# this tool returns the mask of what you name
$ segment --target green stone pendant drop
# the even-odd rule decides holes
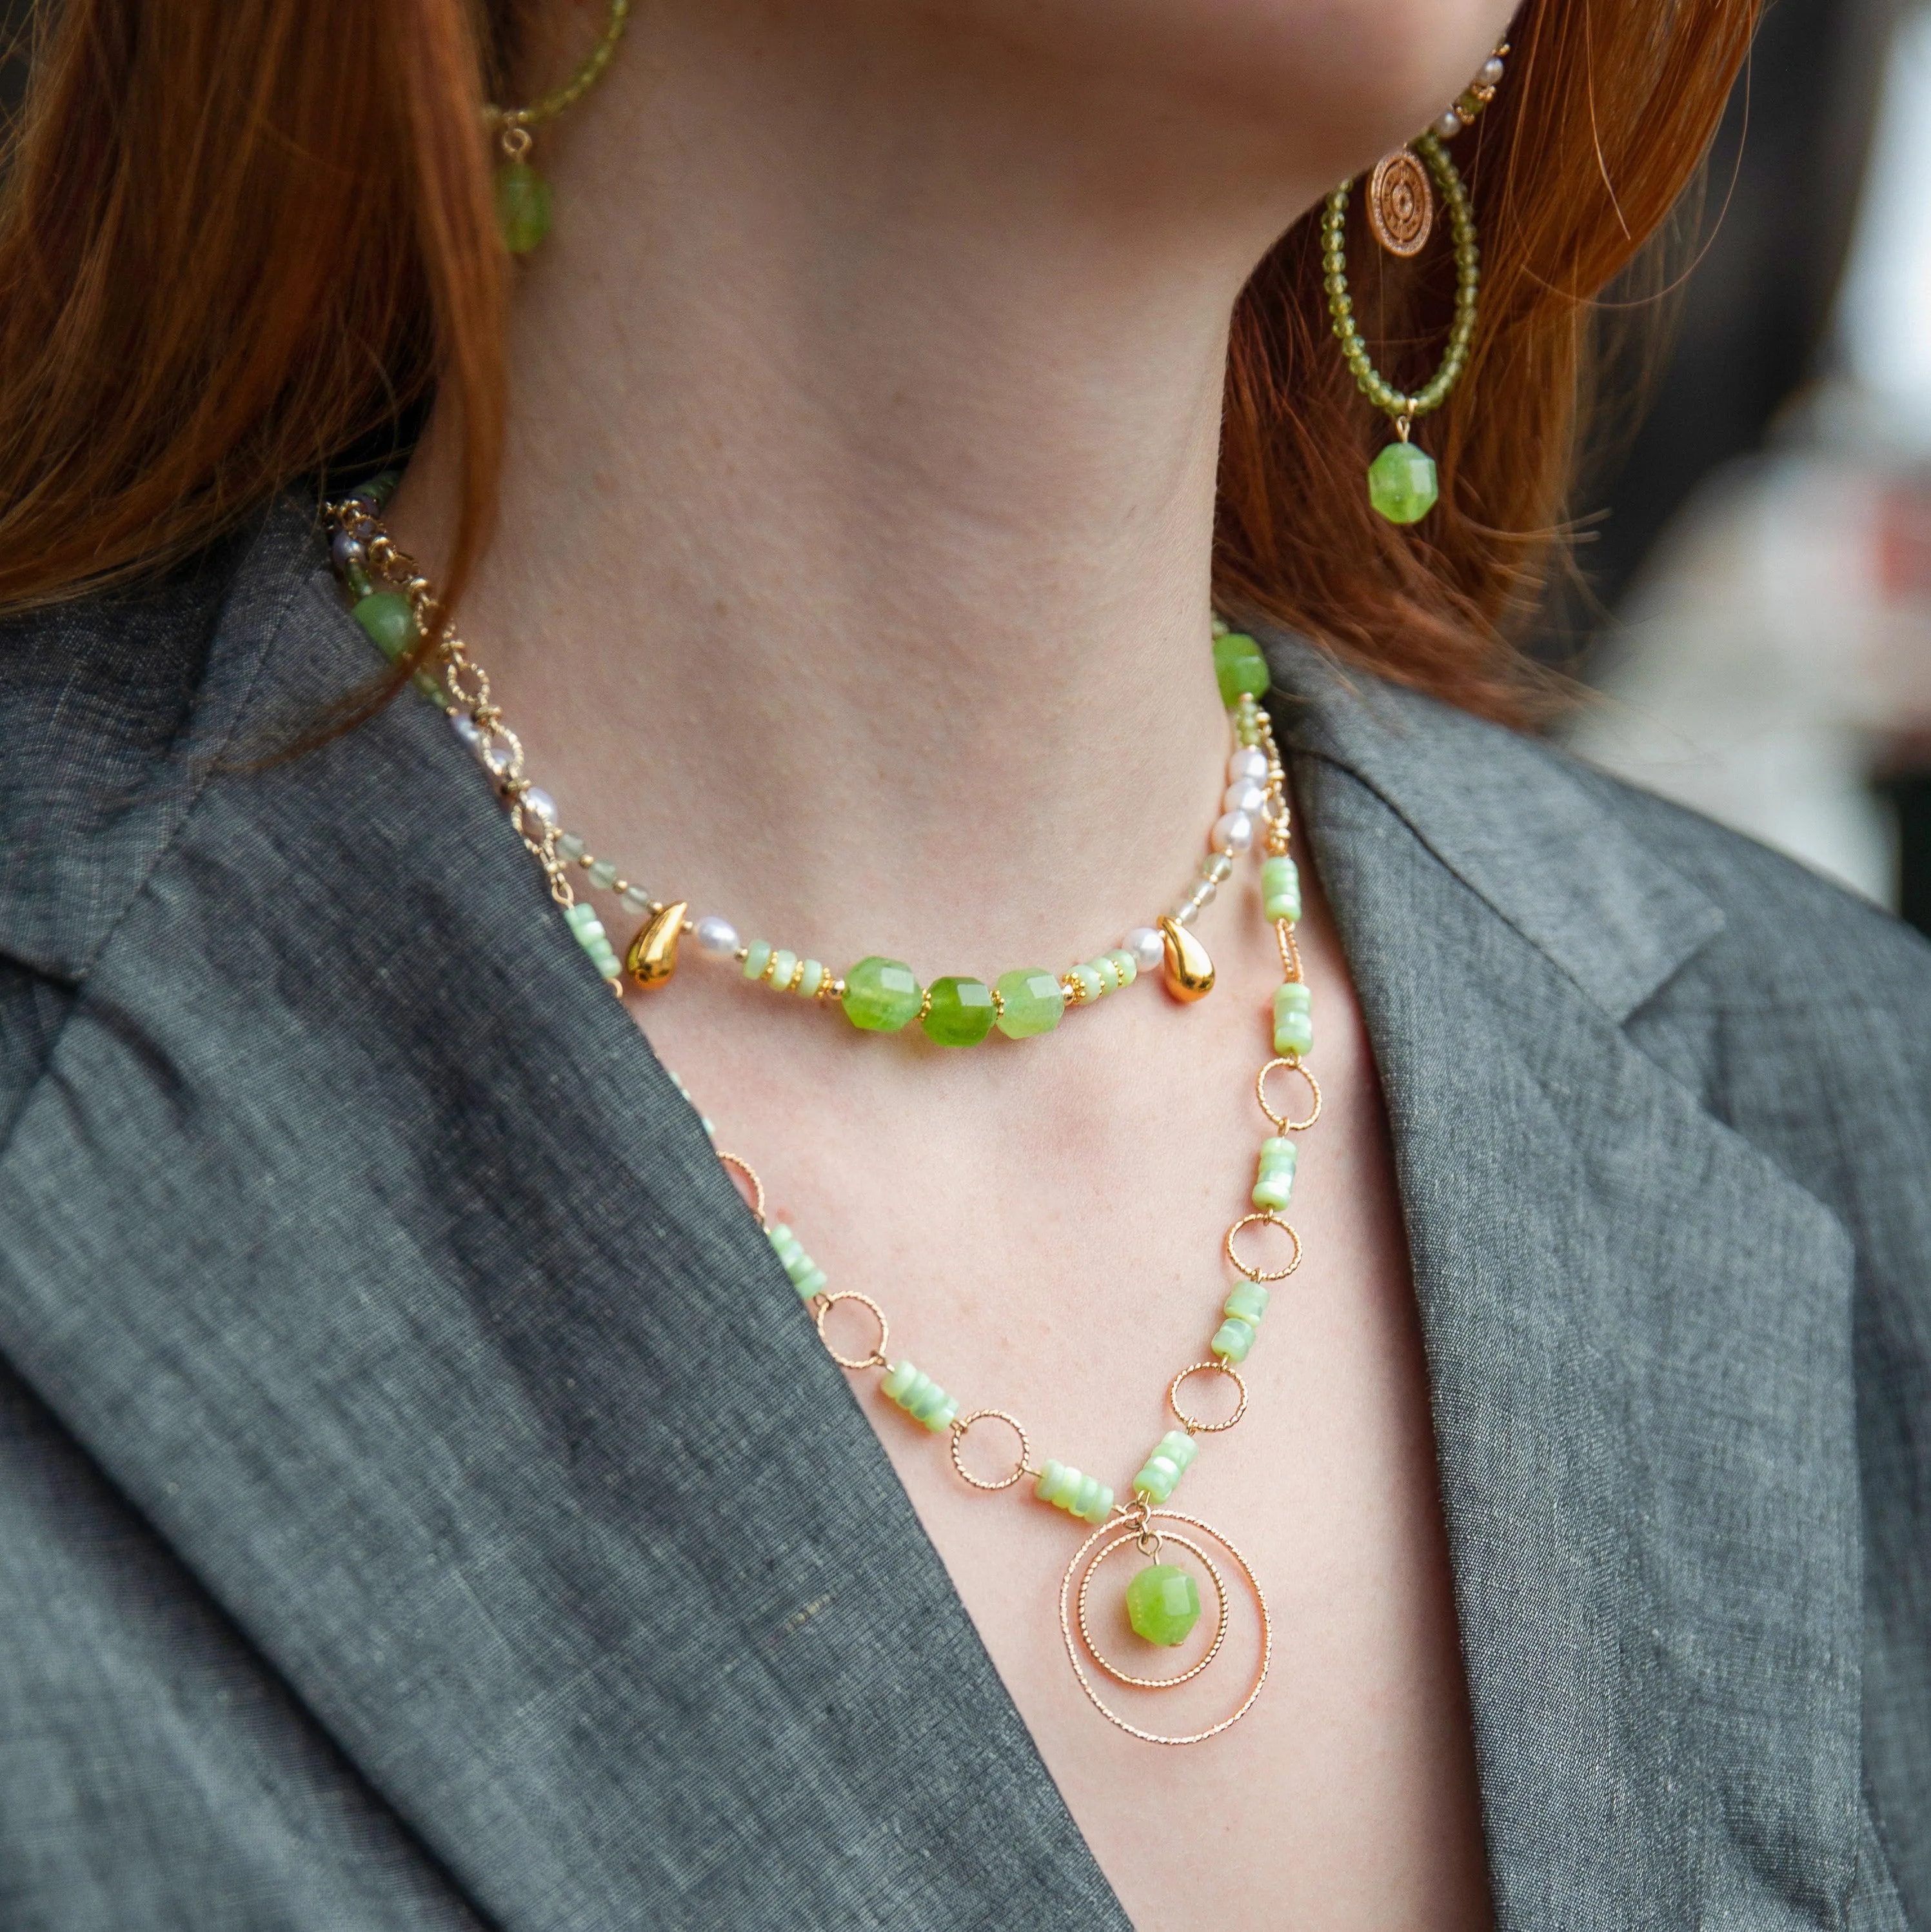
[[[1387,520],[1399,526],[1419,522],[1435,506],[1439,496],[1436,465],[1427,454],[1404,439],[1385,446],[1371,463],[1368,472],[1370,500],[1375,509]]]
[[[497,168],[493,185],[495,213],[502,241],[511,254],[523,256],[533,251],[548,236],[552,224],[552,191],[548,181],[526,159],[518,158],[506,160]]]
[[[1171,1648],[1183,1642],[1197,1624],[1202,1608],[1195,1577],[1174,1564],[1156,1563],[1139,1571],[1126,1588],[1126,1602],[1129,1623],[1136,1634],[1146,1642]]]

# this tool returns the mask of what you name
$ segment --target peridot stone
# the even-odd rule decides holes
[[[946,976],[933,982],[922,1025],[928,1036],[936,1043],[948,1046],[967,1046],[980,1042],[991,1029],[996,1014],[991,988],[975,979]]]
[[[353,616],[371,639],[392,662],[416,643],[419,632],[406,596],[397,592],[379,592],[361,598],[353,607]]]
[[[495,211],[501,238],[509,252],[519,255],[529,254],[548,236],[552,222],[552,196],[549,182],[525,160],[506,163],[497,170],[493,183]]]
[[[1042,969],[1016,969],[1001,974],[996,982],[1001,1010],[996,1024],[1009,1038],[1023,1038],[1050,1031],[1057,1026],[1064,1010],[1065,995],[1056,976]]]
[[[846,988],[842,1004],[847,1017],[853,1025],[868,1030],[897,1031],[918,1014],[923,998],[923,990],[907,964],[874,956],[865,958],[849,969],[845,976]]]
[[[1270,687],[1270,674],[1264,658],[1254,638],[1244,634],[1229,632],[1216,637],[1212,645],[1215,667],[1223,704],[1232,710],[1243,695],[1264,696]]]
[[[1435,463],[1426,453],[1412,444],[1398,441],[1382,448],[1369,469],[1369,495],[1374,508],[1388,520],[1400,526],[1420,521],[1436,503],[1439,496]]]
[[[1126,1600],[1129,1622],[1135,1634],[1148,1642],[1171,1647],[1183,1642],[1198,1621],[1201,1607],[1198,1586],[1193,1576],[1174,1564],[1156,1564],[1139,1571],[1127,1586]]]

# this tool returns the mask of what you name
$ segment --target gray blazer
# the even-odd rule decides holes
[[[294,761],[261,762],[281,733],[370,670],[302,509],[284,502],[245,543],[152,595],[76,604],[0,633],[0,1926],[62,1932],[351,1928],[1093,1928],[1125,1924],[857,1407],[679,1094],[560,925],[477,768],[430,708],[412,700]],[[1756,847],[1519,738],[1279,644],[1280,718],[1384,1079],[1423,1318],[1498,1920],[1507,1928],[1931,1927],[1931,950],[1900,926]]]

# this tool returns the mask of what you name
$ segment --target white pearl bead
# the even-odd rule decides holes
[[[1236,751],[1228,760],[1228,776],[1231,783],[1259,783],[1265,781],[1269,769],[1267,755],[1257,747],[1243,747]]]
[[[531,786],[523,793],[520,802],[523,809],[547,825],[554,826],[557,821],[557,808],[552,797],[540,787]]]
[[[1453,140],[1462,130],[1463,124],[1459,115],[1452,110],[1444,113],[1435,124],[1435,132],[1443,140]]]
[[[1499,85],[1504,76],[1504,64],[1500,58],[1492,56],[1483,64],[1479,78],[1483,85],[1492,87]]]
[[[1229,784],[1223,795],[1223,810],[1228,812],[1240,812],[1253,815],[1259,813],[1266,801],[1267,794],[1261,784],[1251,781],[1243,780]]]
[[[1245,812],[1232,811],[1224,813],[1216,822],[1210,841],[1214,849],[1232,854],[1243,854],[1250,848],[1254,835],[1254,820]]]
[[[461,741],[473,752],[478,751],[482,742],[481,734],[471,718],[466,713],[458,712],[450,718],[451,728]]]
[[[1137,970],[1144,974],[1158,970],[1163,963],[1165,950],[1163,938],[1156,928],[1140,926],[1125,934],[1122,948],[1133,958]]]
[[[696,922],[693,937],[699,949],[709,956],[721,958],[734,956],[740,943],[737,930],[727,920],[717,916],[707,916]]]

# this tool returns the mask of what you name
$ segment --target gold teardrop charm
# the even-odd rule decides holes
[[[1366,201],[1370,226],[1379,244],[1390,253],[1406,258],[1418,254],[1427,241],[1433,224],[1433,197],[1427,170],[1417,155],[1405,146],[1383,158],[1371,175]]]
[[[625,964],[631,976],[640,988],[649,989],[664,984],[676,970],[678,943],[688,906],[685,902],[666,905],[638,930],[627,952]]]
[[[1170,917],[1162,916],[1157,922],[1163,941],[1165,987],[1170,995],[1181,1003],[1191,1003],[1204,998],[1213,988],[1216,971],[1210,956],[1195,937]]]

